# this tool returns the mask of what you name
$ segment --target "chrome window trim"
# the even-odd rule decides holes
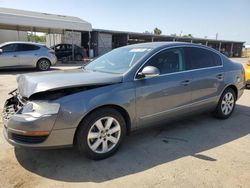
[[[200,48],[208,50],[216,54],[220,57],[221,61],[221,65],[217,66],[213,66],[209,67],[195,69],[182,71],[176,72],[171,73],[161,74],[158,76],[156,77],[159,77],[169,75],[178,74],[183,73],[196,71],[203,70],[218,68],[219,68],[224,66],[223,58],[222,60],[221,54],[219,54],[216,50],[201,46],[184,45],[179,45],[177,46],[173,46],[164,48],[156,52],[148,58],[147,59],[139,68],[136,72],[136,74],[134,76],[134,81],[137,80],[150,79],[148,78],[139,78],[141,79],[136,78],[136,76],[141,68],[153,57],[158,54],[165,50],[167,50],[176,48],[187,47]],[[152,78],[156,78],[154,77],[149,77]]]

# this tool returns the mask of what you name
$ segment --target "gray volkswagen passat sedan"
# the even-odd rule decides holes
[[[39,70],[44,71],[49,70],[51,65],[55,65],[57,61],[57,59],[55,55],[55,51],[49,48],[42,44],[37,43],[25,42],[8,42],[0,44],[0,69],[13,68],[36,68]]]
[[[245,82],[243,65],[233,62],[217,51],[205,46],[187,43],[166,42],[162,43],[147,43],[128,46],[116,49],[96,59],[80,70],[60,71],[26,74],[17,76],[18,88],[10,93],[12,97],[6,101],[3,114],[4,122],[4,136],[11,145],[35,148],[43,148],[74,145],[82,152],[92,159],[101,159],[111,156],[119,147],[126,134],[133,130],[148,125],[153,125],[164,122],[171,118],[203,111],[212,111],[216,117],[223,119],[229,118],[234,109],[236,100],[243,94]]]

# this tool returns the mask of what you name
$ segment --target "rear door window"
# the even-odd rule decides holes
[[[187,65],[187,70],[190,70],[204,68],[213,67],[222,65],[221,59],[219,55],[212,51],[200,48],[194,47],[187,47],[185,48],[184,48]]]
[[[32,51],[40,49],[40,47],[36,46],[37,45],[25,44],[17,44],[17,51]]]

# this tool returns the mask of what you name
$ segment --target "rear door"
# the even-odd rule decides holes
[[[0,67],[9,67],[18,66],[19,64],[19,59],[17,55],[15,49],[16,51],[16,44],[10,44],[6,45],[2,47],[1,46],[2,52],[0,55]]]
[[[40,47],[35,45],[29,44],[17,44],[16,53],[19,58],[19,65],[25,67],[35,67],[39,57],[39,51]]]
[[[192,81],[191,85],[192,97],[192,105],[197,106],[204,107],[203,104],[212,104],[217,100],[215,100],[220,94],[224,87],[224,74],[222,62],[221,57],[216,53],[208,49],[196,47],[185,47],[184,49],[186,57],[187,63],[187,70],[190,70],[192,73]]]

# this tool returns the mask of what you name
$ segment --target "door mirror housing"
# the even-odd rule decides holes
[[[138,77],[140,78],[144,78],[155,77],[159,75],[160,75],[160,73],[159,69],[153,66],[147,66],[143,68],[141,72],[138,73]]]

